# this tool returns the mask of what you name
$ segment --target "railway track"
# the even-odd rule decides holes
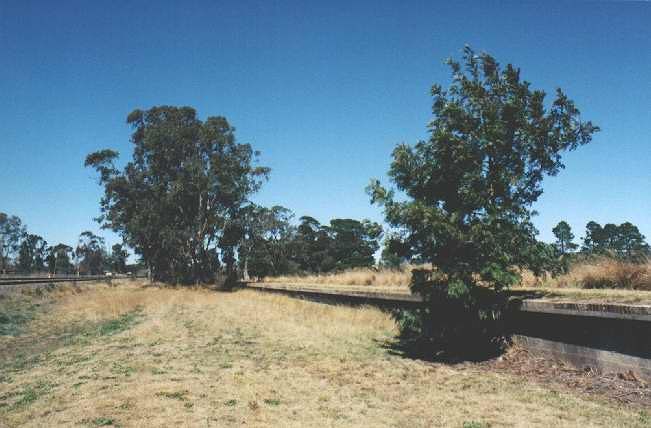
[[[11,285],[34,284],[45,284],[65,282],[80,282],[104,280],[112,279],[125,278],[124,276],[109,276],[100,275],[96,276],[80,276],[58,277],[46,277],[48,276],[40,277],[0,277],[0,287]]]

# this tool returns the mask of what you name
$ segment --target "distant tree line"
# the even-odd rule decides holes
[[[588,221],[581,247],[573,241],[575,237],[568,223],[562,220],[554,227],[553,232],[556,238],[554,245],[559,255],[566,255],[576,253],[591,256],[608,256],[632,262],[646,261],[647,257],[651,254],[649,245],[637,226],[629,222],[625,222],[618,225],[609,222],[603,226],[594,221]]]
[[[19,217],[0,212],[0,273],[13,272],[19,274],[40,273],[63,274],[89,274],[94,275],[101,274],[107,270],[117,273],[127,273],[127,265],[128,253],[122,244],[117,243],[112,246],[110,253],[106,248],[104,239],[89,231],[82,232],[75,247],[60,243],[51,247],[44,238],[36,234],[30,233]]]
[[[252,207],[246,222],[238,259],[240,269],[244,278],[252,276],[257,278],[287,274],[308,273],[322,273],[364,267],[371,267],[375,265],[374,253],[379,249],[382,232],[382,226],[369,220],[339,219],[332,219],[328,225],[323,225],[312,217],[306,216],[300,217],[298,225],[292,225],[293,213],[284,207],[275,206],[271,208],[259,207]]]

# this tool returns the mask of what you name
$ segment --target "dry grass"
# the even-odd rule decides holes
[[[529,271],[521,271],[522,281],[518,286],[527,288],[620,289],[644,291],[651,291],[651,263],[641,264],[628,263],[608,258],[603,258],[591,261],[578,263],[572,266],[570,272],[554,278],[550,276],[536,277]],[[405,266],[400,269],[358,269],[335,273],[307,275],[299,275],[272,277],[263,278],[263,282],[274,283],[314,285],[344,285],[405,288],[409,287],[412,270],[424,266]]]
[[[635,264],[607,258],[601,258],[590,261],[574,264],[568,273],[554,278],[536,278],[528,272],[523,277],[523,286],[540,286],[552,288],[577,288],[600,289],[621,289],[651,291],[651,262],[642,264]]]
[[[292,284],[336,285],[376,286],[381,287],[396,287],[405,288],[409,287],[412,269],[422,267],[420,266],[406,266],[400,269],[380,269],[360,268],[334,273],[317,274],[307,275],[293,275],[263,278],[263,282],[270,282]]]
[[[116,288],[102,287],[63,294],[28,327],[29,342],[16,337],[6,339],[16,352],[13,360],[0,362],[0,426],[98,426],[110,424],[124,426],[357,426],[463,426],[471,421],[498,426],[648,426],[649,414],[639,409],[583,398],[532,384],[523,379],[466,366],[460,367],[425,363],[395,355],[385,347],[395,335],[395,326],[387,314],[371,308],[358,309],[320,304],[249,291],[218,293],[202,290],[178,290],[125,286]],[[84,340],[69,340],[41,351],[41,358],[28,364],[20,360],[20,354],[32,351],[34,342],[56,335],[83,320],[89,325],[115,323],[136,312],[137,319],[105,334],[91,334],[82,329],[78,332]]]

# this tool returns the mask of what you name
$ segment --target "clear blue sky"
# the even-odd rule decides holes
[[[379,2],[235,1],[231,2],[59,1],[0,0],[0,210],[20,216],[32,231],[52,242],[74,243],[82,229],[99,230],[92,218],[98,216],[100,192],[94,172],[83,168],[85,154],[103,148],[117,148],[126,160],[131,154],[126,116],[131,110],[163,104],[195,106],[200,116],[224,115],[238,128],[237,137],[262,151],[262,163],[272,168],[271,180],[255,200],[265,205],[282,204],[300,215],[309,214],[324,222],[334,217],[383,219],[379,208],[370,206],[364,188],[371,177],[385,178],[394,144],[424,139],[431,110],[430,87],[433,83],[449,84],[444,58],[458,55],[466,43],[522,68],[524,78],[550,93],[559,85],[574,99],[585,116],[603,128],[591,144],[566,157],[567,169],[545,183],[545,192],[535,207],[541,214],[535,219],[543,240],[551,240],[551,227],[566,218],[580,237],[588,219],[603,223],[633,221],[647,237],[651,236],[651,2]],[[108,232],[102,232],[111,243],[117,239]]]

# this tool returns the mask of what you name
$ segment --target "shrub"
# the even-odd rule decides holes
[[[474,287],[467,293],[456,295],[450,294],[448,280],[445,276],[430,270],[420,269],[412,271],[412,291],[424,296],[426,304],[423,308],[408,310],[396,310],[393,314],[400,328],[401,340],[407,351],[418,356],[434,356],[438,359],[450,360],[465,359],[481,359],[495,355],[501,351],[505,343],[505,332],[503,318],[507,303],[506,294],[486,287]]]

